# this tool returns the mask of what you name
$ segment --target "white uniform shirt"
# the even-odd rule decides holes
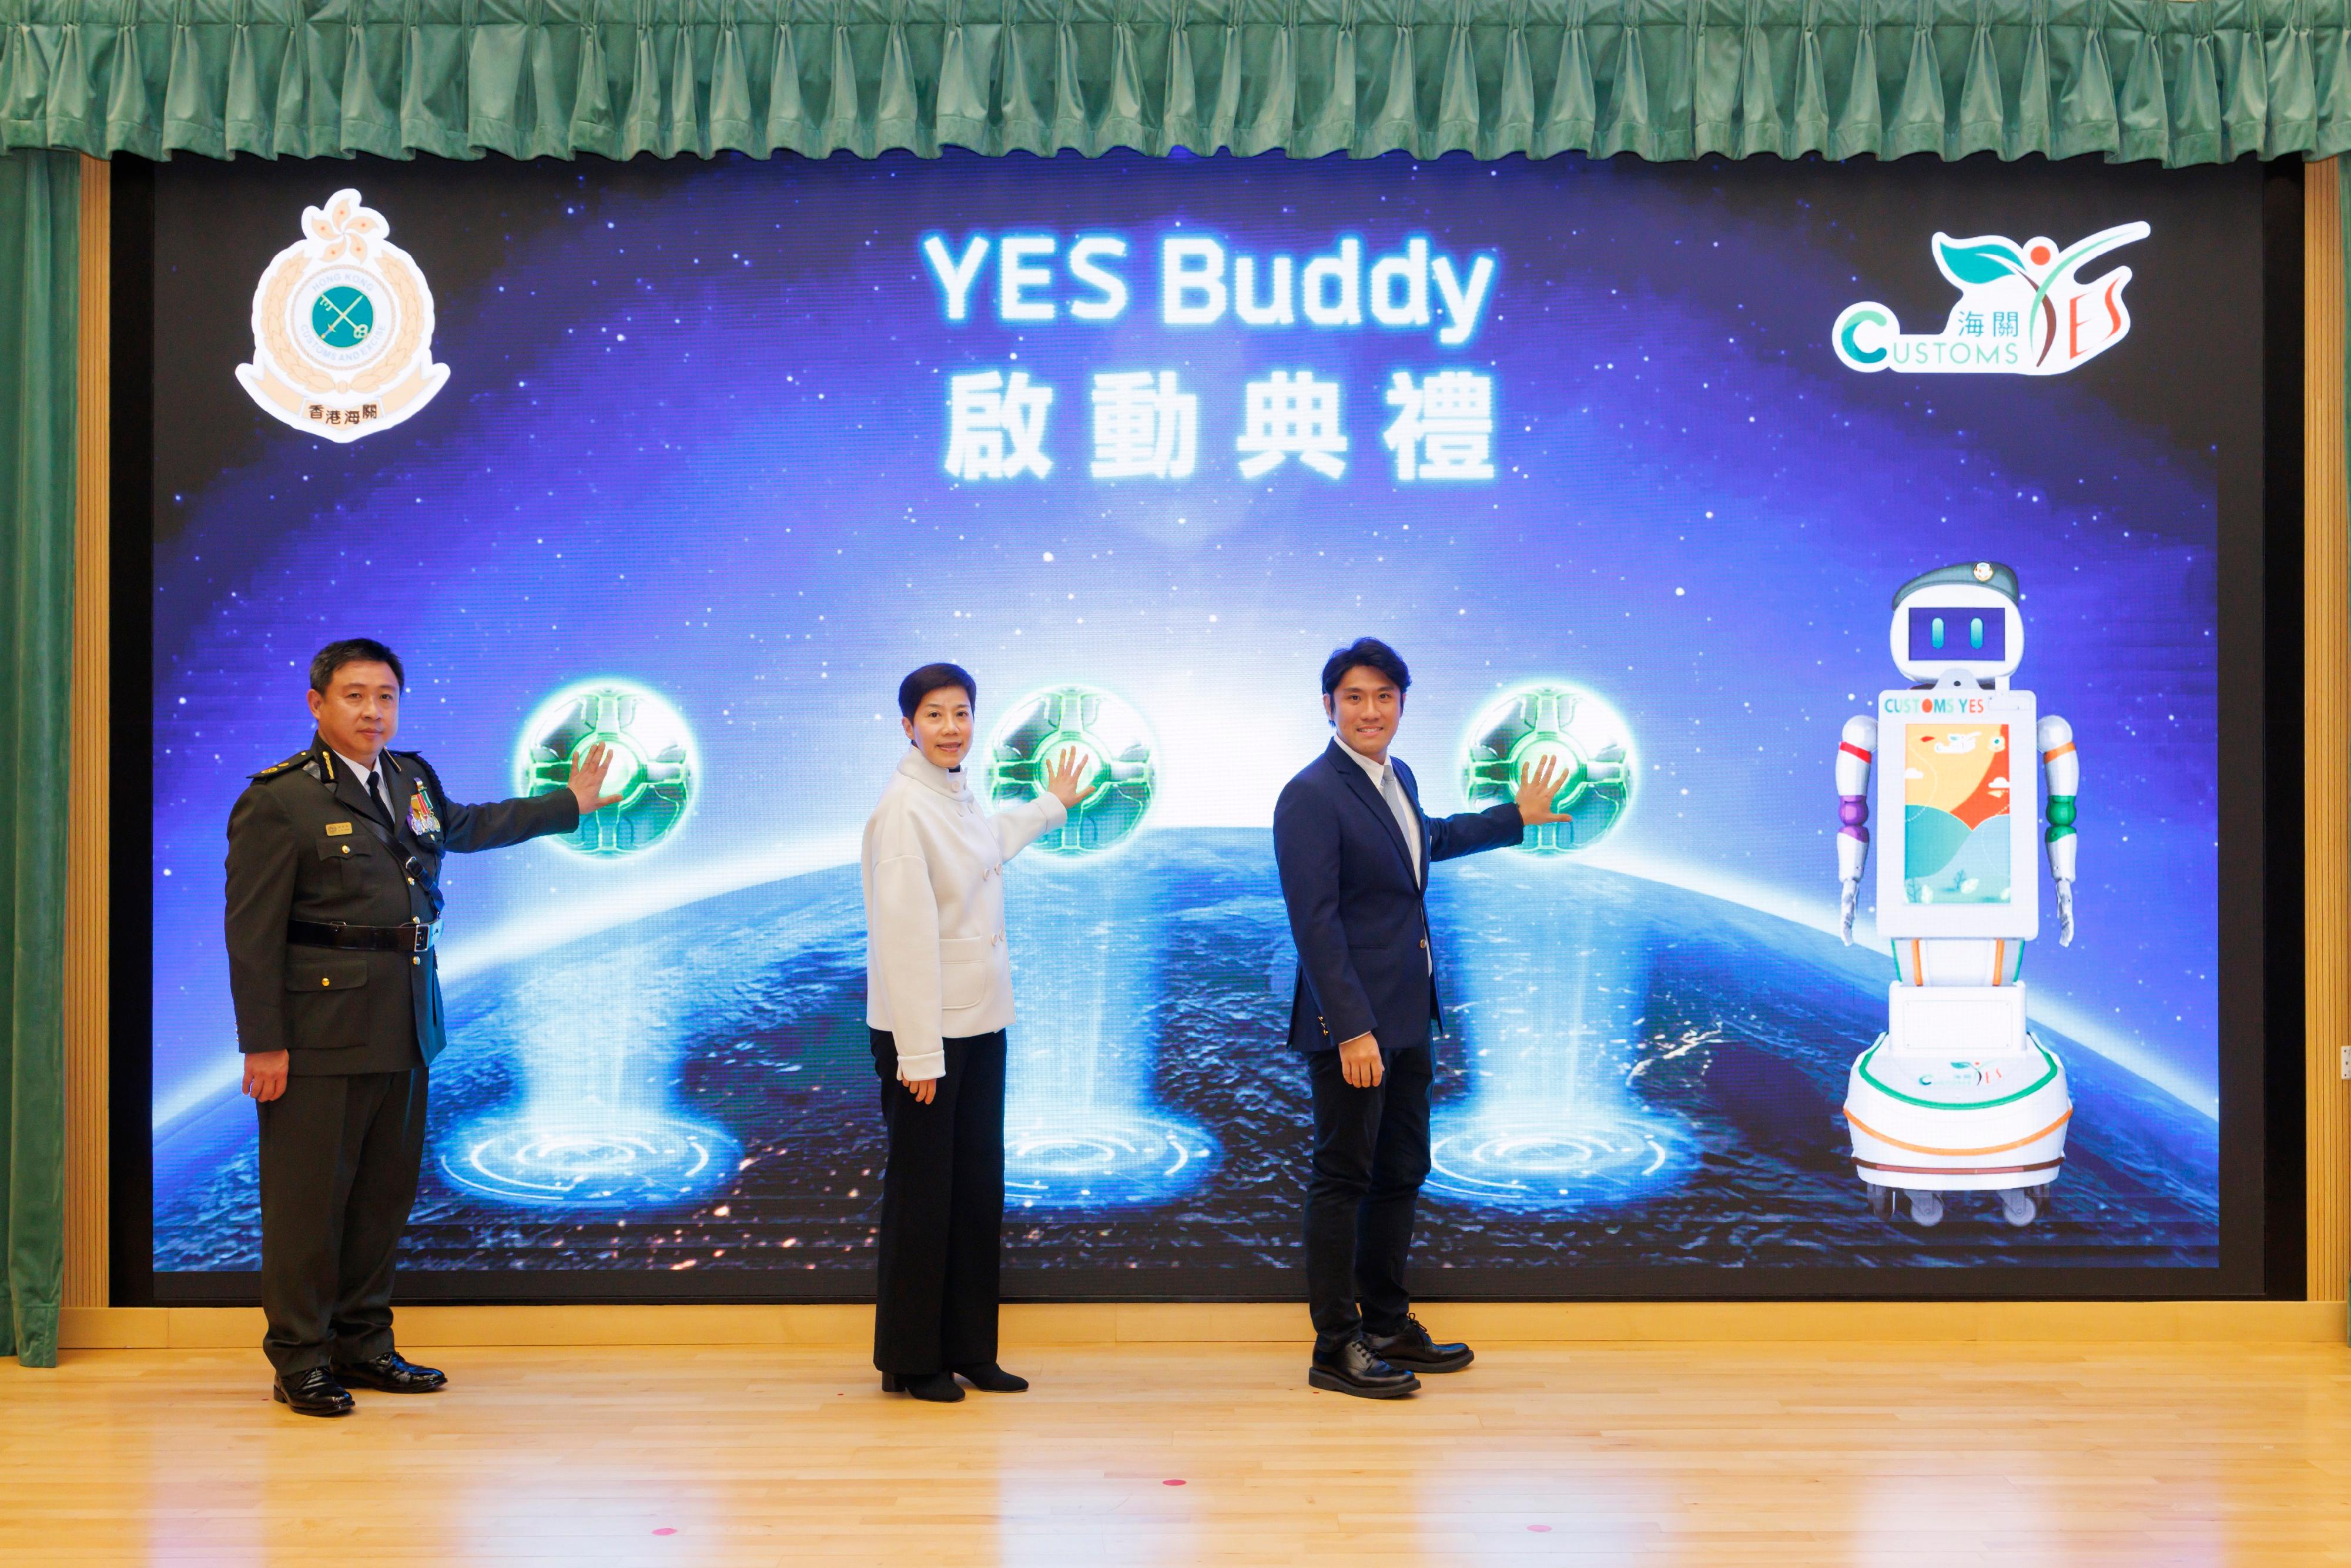
[[[353,779],[360,784],[362,793],[367,793],[368,781],[372,775],[376,781],[372,798],[377,806],[385,812],[387,821],[396,825],[400,815],[391,805],[389,779],[382,775],[383,763],[381,752],[375,767],[365,767],[337,750],[332,754],[347,768],[350,769]]]
[[[868,1024],[894,1037],[900,1075],[913,1082],[944,1075],[943,1040],[987,1034],[1015,1022],[1003,911],[1002,866],[1038,836],[1062,825],[1068,814],[1059,800],[1048,794],[987,817],[967,787],[964,769],[943,770],[911,748],[864,828],[861,862],[868,934]]]

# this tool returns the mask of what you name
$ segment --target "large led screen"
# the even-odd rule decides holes
[[[1026,799],[1040,751],[1076,739],[1112,780],[1097,807],[1006,873],[1016,1000],[1007,1124],[1008,1288],[1032,1297],[1297,1294],[1308,1077],[1284,1041],[1297,969],[1270,841],[1276,794],[1330,742],[1317,677],[1334,645],[1376,634],[1413,670],[1398,747],[1433,813],[1491,804],[1536,754],[1570,765],[1571,819],[1516,848],[1435,866],[1428,895],[1445,1024],[1416,1266],[1431,1295],[2046,1289],[2053,1270],[2100,1290],[2227,1284],[2228,1167],[2258,1109],[2222,1092],[2260,1040],[2223,1009],[2222,921],[2259,769],[2231,767],[2225,584],[2260,567],[2262,302],[2261,172],[2065,165],[945,158],[808,162],[169,165],[154,183],[151,615],[152,1261],[163,1299],[217,1299],[258,1266],[256,1168],[221,935],[225,822],[248,777],[307,744],[306,664],[330,638],[381,637],[409,671],[400,735],[464,800],[552,789],[586,736],[621,743],[630,797],[570,836],[450,862],[444,957],[451,1046],[432,1072],[430,1146],[402,1264],[410,1295],[852,1297],[869,1291],[884,1140],[866,1030],[858,833],[903,753],[896,682],[941,658],[977,674],[984,795]],[[2032,837],[2024,883],[1948,873],[1949,904],[2039,903],[2020,968],[2032,1038],[2065,1069],[2071,1121],[2029,1224],[1986,1191],[1953,1190],[1938,1226],[1869,1193],[1845,1107],[1898,975],[1864,876],[1854,944],[1839,939],[1840,747],[1942,624],[1896,616],[1895,591],[1926,571],[1982,561],[2014,570],[2018,617],[1957,632],[2071,730],[2078,758],[2076,939],[2060,945],[2032,727],[1965,789],[1867,825],[1919,861],[1923,816]]]

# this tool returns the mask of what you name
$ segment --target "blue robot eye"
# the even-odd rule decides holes
[[[1914,660],[1938,661],[1949,650],[1953,630],[1938,609],[1914,605],[1907,612],[1908,657]],[[1967,642],[1970,662],[1996,663],[2006,660],[2006,616],[1988,611],[1967,615]],[[1954,613],[1949,621],[1960,619]]]

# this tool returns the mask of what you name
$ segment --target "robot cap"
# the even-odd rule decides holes
[[[1962,584],[1990,588],[2014,602],[2021,602],[2021,592],[2014,569],[2000,562],[1976,561],[1948,566],[1919,574],[1903,584],[1894,594],[1893,604],[1897,609],[1907,597],[1924,589],[1943,584]]]

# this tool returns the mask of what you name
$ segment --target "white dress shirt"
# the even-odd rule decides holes
[[[1388,805],[1407,847],[1410,865],[1416,885],[1422,879],[1422,838],[1419,821],[1390,762],[1372,760],[1339,739],[1340,748],[1366,772]]]
[[[868,933],[868,1026],[893,1035],[900,1076],[910,1081],[935,1079],[945,1074],[943,1040],[988,1034],[1015,1021],[1003,911],[1002,866],[1038,836],[1062,826],[1068,813],[1058,799],[1047,793],[988,817],[972,794],[963,769],[945,770],[910,748],[865,826],[860,861]]]
[[[398,814],[390,804],[388,781],[382,778],[381,754],[375,767],[364,766],[337,750],[332,754],[346,767],[351,769],[354,779],[360,783],[363,793],[368,792],[369,780],[373,777],[375,785],[371,798],[377,805],[384,810],[387,822],[397,823]]]

